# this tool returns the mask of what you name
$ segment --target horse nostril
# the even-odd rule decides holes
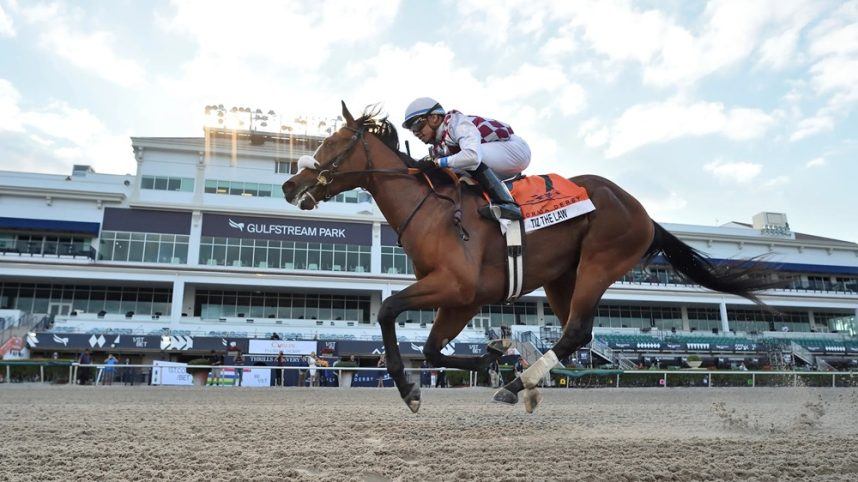
[[[292,192],[295,188],[295,183],[290,181],[285,181],[282,186],[282,190],[284,195],[287,200],[289,199]]]

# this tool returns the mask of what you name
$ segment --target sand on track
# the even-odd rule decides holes
[[[260,389],[225,387],[74,387],[12,384],[0,386],[0,480],[409,480],[712,480],[858,480],[858,395],[854,389],[766,388],[714,388],[564,389],[544,390],[545,399],[534,415],[525,414],[522,404],[512,407],[488,403],[491,389],[424,389],[421,412],[412,415],[393,389],[280,388]]]

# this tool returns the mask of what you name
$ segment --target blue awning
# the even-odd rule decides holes
[[[7,230],[42,231],[65,233],[91,234],[97,236],[100,230],[100,223],[81,222],[57,220],[0,217],[0,229]]]
[[[761,267],[780,271],[817,274],[848,275],[854,275],[858,274],[858,266],[821,265],[796,263],[776,262],[758,261]],[[651,264],[656,265],[669,265],[667,260],[663,255],[659,255],[652,258]],[[713,258],[711,260],[714,265],[740,262],[743,260],[729,259],[721,259]]]

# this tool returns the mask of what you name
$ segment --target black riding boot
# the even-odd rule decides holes
[[[518,220],[522,219],[522,215],[520,207],[516,204],[512,196],[504,183],[500,181],[496,175],[482,162],[478,168],[471,172],[471,177],[477,181],[489,196],[493,205],[497,206],[500,210],[500,217],[505,219],[514,220]],[[492,220],[496,219],[492,213],[489,205],[479,208],[479,212],[482,216]]]

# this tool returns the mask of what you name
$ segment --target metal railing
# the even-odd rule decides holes
[[[595,352],[602,357],[611,362],[616,364],[621,370],[634,370],[636,367],[634,363],[618,351],[612,349],[605,343],[593,338],[590,345],[591,351]]]

